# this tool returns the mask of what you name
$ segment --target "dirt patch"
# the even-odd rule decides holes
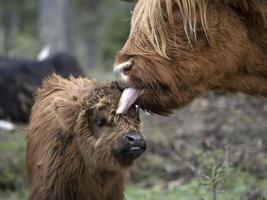
[[[267,178],[267,139],[266,135],[267,125],[266,121],[267,117],[267,103],[266,99],[255,98],[242,95],[231,96],[233,95],[209,94],[208,96],[200,98],[187,107],[177,112],[169,118],[164,118],[157,116],[142,116],[143,122],[143,132],[146,138],[148,145],[148,149],[145,155],[137,162],[132,174],[132,182],[139,182],[145,179],[147,187],[158,183],[154,180],[167,181],[177,181],[184,182],[201,175],[214,163],[226,160],[231,167],[236,167],[251,174],[259,179],[263,179]]]

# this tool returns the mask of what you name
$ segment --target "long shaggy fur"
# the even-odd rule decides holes
[[[117,81],[123,88],[130,87],[144,89],[143,95],[139,99],[137,104],[153,113],[164,115],[169,114],[172,110],[187,104],[199,96],[211,90],[221,90],[233,92],[242,92],[247,94],[267,96],[267,23],[266,19],[267,11],[267,0],[138,0],[133,13],[131,31],[129,37],[124,46],[117,56],[114,66],[117,66],[128,61],[132,62],[132,69],[123,71],[125,79]]]
[[[156,52],[160,55],[164,57],[169,58],[166,51],[167,43],[167,29],[170,25],[175,26],[175,22],[178,14],[175,10],[179,10],[179,14],[183,21],[183,26],[189,42],[193,39],[197,40],[197,23],[199,18],[203,29],[207,35],[208,26],[207,17],[207,6],[209,2],[211,3],[216,2],[217,4],[228,5],[232,7],[245,17],[245,21],[249,23],[251,22],[258,23],[258,26],[264,26],[265,24],[266,11],[264,8],[266,5],[266,0],[212,0],[163,0],[139,0],[140,5],[137,10],[132,17],[131,32],[142,32],[150,43]]]

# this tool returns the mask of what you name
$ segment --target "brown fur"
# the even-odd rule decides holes
[[[185,105],[210,90],[223,90],[233,92],[242,92],[247,94],[267,96],[267,25],[266,21],[267,5],[267,0],[163,0],[139,0],[133,12],[131,33],[124,47],[118,54],[115,64],[119,64],[131,59],[134,64],[133,68],[124,73],[129,77],[123,87],[132,87],[146,89],[138,102],[141,106],[151,112],[163,115],[169,114],[172,110]]]
[[[118,101],[121,94],[116,85],[110,82],[102,83],[83,78],[76,79],[72,78],[68,80],[54,75],[45,81],[41,89],[38,90],[36,102],[33,107],[31,119],[27,132],[27,162],[29,185],[29,200],[36,200],[123,200],[124,180],[129,164],[123,165],[113,156],[112,151],[117,140],[123,133],[130,131],[138,132],[140,124],[138,113],[134,108],[126,115],[115,116]],[[96,126],[96,120],[105,118],[109,126],[100,128]]]

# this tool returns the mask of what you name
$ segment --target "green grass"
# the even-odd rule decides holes
[[[200,170],[200,177],[195,178],[188,182],[179,181],[175,184],[171,184],[169,183],[152,170],[148,172],[149,174],[147,177],[140,180],[141,182],[137,184],[127,184],[125,198],[127,200],[206,200],[212,200],[212,184],[208,181],[212,180],[214,164],[219,164],[218,159],[212,158],[212,155],[205,155],[202,160],[202,170]],[[17,132],[3,133],[0,130],[0,200],[22,200],[26,199],[26,178],[25,155],[25,137],[20,128]],[[255,175],[236,167],[230,167],[225,165],[227,173],[223,174],[223,178],[219,182],[217,186],[217,196],[216,200],[238,200],[243,198],[245,194],[255,189],[261,189],[263,192],[267,187],[267,179],[259,179]],[[215,157],[221,157],[216,154],[222,154],[215,151]],[[261,161],[265,164],[267,160],[263,160]],[[206,179],[201,176],[205,174],[206,175]],[[149,187],[145,187],[142,185],[150,185]],[[264,200],[262,199],[254,199],[257,200]]]
[[[26,199],[26,177],[25,154],[25,137],[22,130],[19,129],[14,132],[8,132],[8,133],[0,131],[0,190],[1,188],[0,195],[0,200],[19,200]]]
[[[167,189],[167,186],[156,186],[152,188],[143,188],[140,186],[132,185],[128,186],[126,193],[126,200],[134,200],[138,199],[147,200],[205,200],[212,200],[212,191],[210,187],[203,185],[203,178],[195,178],[188,183],[171,189]],[[246,193],[256,188],[264,190],[264,188],[267,188],[267,180],[258,180],[253,176],[249,174],[238,169],[231,169],[229,176],[225,180],[225,182],[221,184],[217,194],[217,200],[237,200],[242,198]]]

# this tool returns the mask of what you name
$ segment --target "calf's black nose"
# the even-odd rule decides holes
[[[130,147],[138,147],[142,149],[143,150],[147,149],[146,148],[146,144],[144,139],[142,135],[138,133],[134,132],[128,132],[130,133],[126,133],[123,138],[124,138],[124,140],[128,143]]]
[[[116,157],[120,160],[122,164],[127,165],[131,164],[133,160],[134,160],[140,156],[146,149],[146,145],[145,140],[141,134],[136,132],[130,132],[123,134],[119,139],[115,149],[115,153]]]

